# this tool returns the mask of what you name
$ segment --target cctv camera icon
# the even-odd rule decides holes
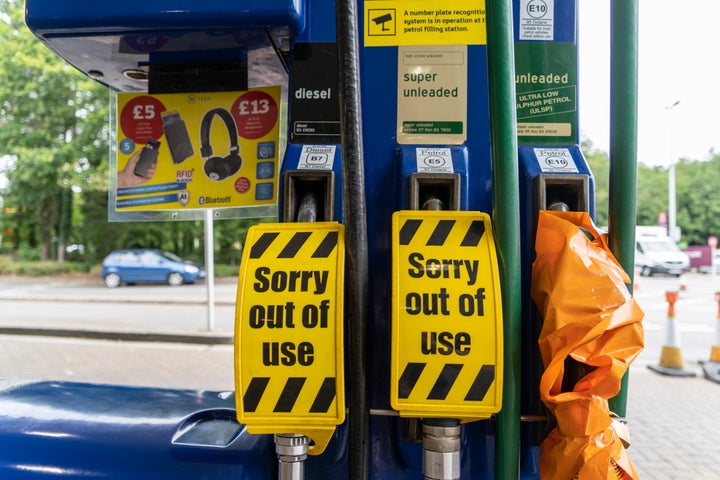
[[[392,20],[392,15],[389,13],[371,19],[377,25],[381,25],[381,31],[389,31],[385,24],[390,21]]]

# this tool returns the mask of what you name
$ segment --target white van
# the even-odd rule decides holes
[[[637,226],[636,234],[635,266],[640,269],[641,276],[650,276],[659,273],[678,276],[688,271],[690,264],[689,256],[685,252],[681,251],[677,245],[666,233],[664,227],[645,227]]]

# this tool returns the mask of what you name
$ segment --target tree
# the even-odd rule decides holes
[[[720,184],[720,154],[709,152],[713,157],[705,161],[682,159],[676,164],[676,196],[677,214],[676,221],[682,232],[681,244],[694,245],[705,245],[709,236],[720,236],[720,198],[717,193],[716,185]],[[637,225],[657,225],[659,216],[668,211],[668,168],[659,166],[649,166],[639,162],[637,178]],[[608,180],[609,162],[607,153],[595,149],[590,140],[583,140],[582,148],[595,180],[596,216],[598,225],[607,225],[608,216]]]
[[[6,206],[15,206],[18,218],[14,225],[25,230],[16,232],[19,238],[26,238],[31,245],[37,242],[40,246],[40,259],[63,258],[70,230],[75,192],[104,183],[95,173],[97,167],[107,163],[107,90],[75,70],[57,57],[31,34],[23,22],[24,2],[19,0],[0,0],[0,40],[5,52],[0,58],[0,154],[11,160],[7,174],[9,185],[4,197]]]
[[[709,236],[720,234],[720,199],[717,193],[717,186],[720,181],[720,156],[716,155],[709,161],[691,161],[683,160],[676,165],[676,185],[677,223],[681,229],[683,242],[692,245],[705,245]]]
[[[582,142],[581,147],[594,178],[596,215],[595,221],[597,225],[604,226],[608,225],[609,179],[609,161],[607,153],[596,149],[593,145],[591,141],[586,139]]]
[[[640,163],[638,167],[637,210],[637,225],[658,225],[658,216],[663,212],[667,212],[668,208],[668,174],[666,168],[657,166],[650,167]]]

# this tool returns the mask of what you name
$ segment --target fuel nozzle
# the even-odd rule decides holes
[[[446,209],[445,205],[442,200],[436,197],[429,197],[425,199],[422,205],[422,209],[425,210],[438,211]]]
[[[424,480],[454,480],[460,478],[460,448],[461,432],[460,421],[456,419],[431,419],[423,419],[422,431],[423,473]]]
[[[565,212],[570,211],[570,207],[565,203],[561,201],[555,201],[548,206],[548,210],[561,211]]]
[[[276,451],[278,459],[279,470],[278,475],[278,480],[304,480],[304,462],[307,457],[309,440],[307,436],[296,434],[275,434]]]

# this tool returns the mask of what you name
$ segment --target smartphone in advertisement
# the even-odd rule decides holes
[[[147,177],[147,171],[157,159],[160,142],[152,139],[151,138],[143,148],[134,170],[135,175],[143,177]]]

